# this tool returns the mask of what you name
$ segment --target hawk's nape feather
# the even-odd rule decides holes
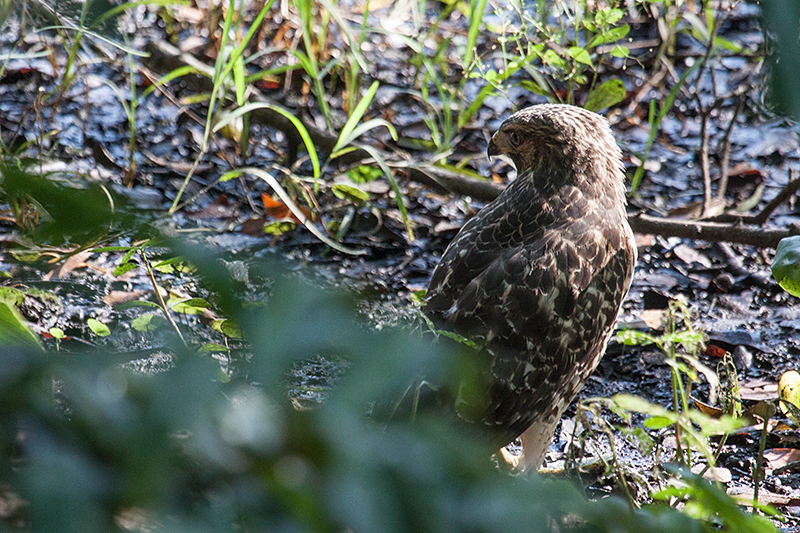
[[[438,326],[452,330],[479,343],[486,355],[487,405],[482,406],[482,420],[503,446],[533,426],[540,441],[534,447],[536,456],[544,453],[558,419],[597,365],[604,352],[631,281],[636,254],[632,233],[627,223],[621,156],[605,119],[593,113],[568,105],[539,105],[518,112],[505,121],[490,143],[489,154],[507,154],[516,164],[519,175],[502,194],[466,223],[444,254],[430,281],[425,312]],[[542,456],[527,458],[536,467]]]

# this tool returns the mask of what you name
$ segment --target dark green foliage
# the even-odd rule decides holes
[[[777,42],[773,43],[777,49],[770,57],[771,69],[770,90],[770,98],[775,106],[778,113],[800,120],[800,99],[797,95],[797,89],[800,84],[800,54],[798,50],[798,24],[800,24],[800,4],[793,0],[772,0],[761,5],[762,15],[766,28],[772,32]]]
[[[326,293],[266,265],[277,279],[267,307],[243,310],[211,254],[183,244],[177,252],[196,265],[204,278],[212,281],[221,307],[240,323],[254,351],[246,379],[221,383],[219,363],[209,356],[175,350],[173,369],[156,375],[141,375],[120,366],[124,358],[108,353],[56,354],[5,347],[0,354],[0,404],[2,468],[10,489],[30,502],[29,518],[33,531],[110,531],[130,509],[142,510],[146,524],[158,531],[344,531],[540,531],[555,528],[584,531],[700,531],[702,525],[668,507],[633,513],[625,502],[613,498],[590,504],[571,484],[538,478],[516,479],[495,469],[489,458],[492,450],[476,436],[435,413],[422,415],[415,423],[378,427],[365,415],[369,400],[389,396],[422,369],[444,382],[462,376],[460,347],[436,343],[404,330],[376,332],[356,321],[350,296]],[[293,362],[331,354],[350,361],[348,373],[324,404],[313,410],[297,410],[286,400],[286,375]]]
[[[134,227],[132,215],[127,208],[125,201],[108,188],[81,177],[66,173],[45,175],[38,174],[22,163],[10,159],[0,163],[0,202],[9,204],[18,224],[24,229],[30,230],[32,238],[38,243],[59,244],[66,242],[83,243],[104,235],[117,223],[128,227]]]

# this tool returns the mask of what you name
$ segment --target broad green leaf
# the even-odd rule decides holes
[[[348,177],[355,183],[367,183],[375,180],[383,175],[383,172],[378,168],[366,165],[361,165],[353,169],[347,171]]]
[[[211,327],[215,330],[220,332],[231,338],[241,339],[242,337],[241,331],[237,324],[227,319],[219,319],[211,322]]]
[[[134,319],[131,324],[131,327],[137,331],[142,332],[151,332],[156,330],[164,324],[165,320],[161,314],[149,313],[140,316]]]
[[[178,313],[192,315],[198,315],[203,313],[210,305],[205,300],[199,299],[186,299],[171,297],[166,303],[169,308]]]
[[[796,371],[792,370],[783,373],[780,378],[778,388],[778,396],[780,400],[779,404],[783,413],[790,417],[796,423],[800,423],[800,400],[800,374]]]
[[[137,301],[131,301],[118,304],[113,307],[116,309],[123,310],[125,309],[141,307],[154,308],[160,309],[160,307],[157,303],[149,301],[135,300]]]
[[[670,418],[674,423],[677,415],[661,406],[650,402],[640,397],[628,394],[617,394],[611,398],[614,403],[626,410],[637,412],[656,417]]]
[[[617,78],[608,80],[591,90],[584,105],[587,110],[597,112],[617,104],[623,100],[626,95],[626,91],[624,83]]]
[[[602,26],[609,26],[614,24],[620,20],[624,15],[623,10],[616,8],[606,8],[598,11],[595,15],[595,21],[597,25]]]
[[[622,26],[612,28],[594,37],[587,48],[593,48],[599,45],[607,43],[615,42],[627,36],[630,30],[630,26],[626,24]]]
[[[88,318],[87,323],[88,327],[97,335],[102,337],[110,335],[110,330],[107,325],[93,318]]]
[[[649,334],[639,331],[631,329],[627,329],[616,332],[616,341],[627,346],[636,345],[643,346],[653,344],[657,342],[656,338]]]
[[[15,251],[11,251],[11,255],[18,261],[23,262],[33,262],[37,261],[41,257],[41,253],[34,251],[29,251],[25,250],[21,251],[13,250]]]
[[[0,287],[0,300],[7,303],[12,306],[17,307],[23,303],[25,298],[25,293],[17,289],[10,287]]]
[[[626,47],[621,45],[617,45],[609,52],[612,57],[621,58],[627,58],[630,54],[630,50]]]
[[[159,262],[152,267],[156,271],[164,273],[172,273],[176,271],[183,273],[191,273],[196,271],[195,266],[188,262],[181,256],[176,256]]]
[[[335,196],[344,200],[350,200],[358,202],[367,202],[370,198],[370,194],[354,186],[342,183],[336,183],[331,186],[331,189]]]
[[[65,333],[61,328],[55,327],[51,327],[48,331],[53,337],[60,340],[65,338]]]
[[[120,261],[120,265],[129,262],[133,255],[139,251],[143,247],[129,247],[129,248],[123,257]]]
[[[140,266],[138,264],[134,263],[127,262],[119,265],[114,269],[113,276],[118,277]]]
[[[551,93],[546,88],[542,88],[539,84],[531,80],[523,80],[519,82],[519,85],[525,89],[534,93],[546,96],[550,96]]]
[[[270,235],[281,235],[288,232],[292,231],[296,228],[297,224],[290,220],[278,220],[265,225],[263,229],[263,233]]]
[[[565,65],[563,60],[553,49],[548,49],[542,56],[542,60],[549,65],[560,69],[564,69]]]
[[[589,53],[585,48],[578,46],[571,46],[567,51],[568,55],[573,58],[574,61],[590,66],[592,66],[591,58]]]
[[[199,348],[197,351],[199,353],[223,353],[228,352],[228,349],[224,346],[220,344],[216,343],[207,343]]]
[[[782,288],[794,296],[800,297],[800,235],[783,238],[779,243],[771,269],[773,276]]]
[[[644,419],[643,425],[647,428],[653,430],[657,430],[673,425],[675,422],[676,417],[652,416]]]
[[[0,345],[7,346],[13,346],[42,349],[42,345],[38,337],[28,326],[26,322],[14,306],[5,301],[0,300]]]

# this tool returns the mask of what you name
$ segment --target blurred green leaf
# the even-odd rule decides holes
[[[0,346],[14,346],[39,349],[43,348],[37,335],[32,332],[25,321],[14,306],[4,300],[0,300]]]
[[[148,313],[137,317],[132,321],[131,326],[134,330],[142,332],[151,332],[156,330],[162,326],[165,322],[165,319],[160,314]]]

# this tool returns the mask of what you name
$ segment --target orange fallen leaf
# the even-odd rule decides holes
[[[262,192],[262,202],[265,208],[267,215],[275,219],[288,219],[300,224],[303,222],[293,214],[286,204],[264,192]],[[299,208],[307,220],[313,220],[315,217],[311,210],[303,206],[299,206]]]
[[[701,353],[706,356],[720,358],[720,359],[726,357],[724,356],[730,352],[720,347],[713,344],[708,344],[706,349]]]
[[[723,416],[724,412],[723,410],[703,402],[692,396],[691,398],[696,406],[700,411],[708,416],[715,418],[719,418]]]

